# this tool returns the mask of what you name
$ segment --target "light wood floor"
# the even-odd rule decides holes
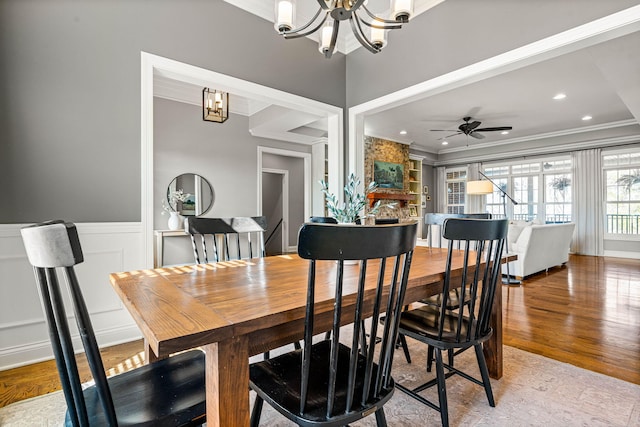
[[[546,272],[526,278],[521,286],[503,286],[504,312],[504,344],[635,383],[640,385],[640,260],[600,257],[572,256],[567,266],[554,268]],[[49,361],[0,372],[0,408],[16,401],[50,392],[60,388],[54,361]],[[142,341],[136,341],[103,350],[104,365],[109,373],[121,372],[144,361]],[[79,360],[85,381],[90,379],[84,360]]]

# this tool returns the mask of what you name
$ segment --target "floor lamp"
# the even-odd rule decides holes
[[[507,213],[506,199],[508,198],[515,206],[519,203],[510,196],[498,185],[483,173],[478,173],[487,180],[468,181],[466,187],[466,193],[470,195],[484,195],[493,193],[493,187],[495,186],[501,193],[503,207],[506,219],[508,218]],[[507,276],[505,280],[503,277],[503,284],[514,285],[519,285],[520,281],[511,278],[509,268],[509,261],[506,264]],[[508,240],[505,242],[507,255],[509,253]]]

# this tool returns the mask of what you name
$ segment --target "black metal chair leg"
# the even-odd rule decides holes
[[[404,354],[408,364],[411,364],[411,359],[405,335],[399,334],[398,338],[402,347]]]
[[[377,427],[386,427],[387,423],[383,408],[379,408],[375,413]]]
[[[431,372],[432,368],[433,361],[434,357],[434,349],[433,347],[429,345],[428,347],[427,362],[427,366],[426,368],[427,372]]]
[[[495,407],[495,403],[493,395],[490,381],[489,374],[481,343],[474,346],[479,367],[482,378],[483,383],[488,400],[491,407]]]
[[[448,427],[448,408],[446,392],[446,379],[443,365],[442,352],[440,349],[435,349],[437,383],[439,403],[439,408],[441,415],[441,421],[443,427]]]
[[[258,427],[260,421],[262,408],[263,406],[264,400],[260,397],[256,395],[256,397],[252,411],[250,421],[250,426],[253,427]]]
[[[299,341],[294,341],[294,348],[295,350],[299,350],[301,349],[301,345]]]

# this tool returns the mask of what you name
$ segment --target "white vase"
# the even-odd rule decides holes
[[[175,212],[170,212],[170,216],[168,220],[168,226],[169,230],[178,230],[182,229],[183,225],[183,219],[181,215],[178,214],[180,213],[173,211]]]

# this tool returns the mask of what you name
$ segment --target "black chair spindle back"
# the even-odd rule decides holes
[[[66,425],[80,426],[119,425],[177,426],[200,425],[205,421],[204,357],[201,351],[193,351],[132,370],[107,379],[99,349],[86,304],[74,269],[76,265],[84,261],[77,230],[74,224],[58,220],[22,227],[21,232],[28,259],[33,267],[45,316],[49,331],[49,335],[67,406]],[[88,363],[95,385],[83,389],[76,361],[72,336],[67,319],[71,317],[63,302],[58,271],[63,272],[73,307],[73,312]],[[142,394],[134,397],[133,393]]]
[[[369,226],[321,224],[308,223],[299,230],[298,253],[300,257],[310,260],[308,278],[303,349],[252,365],[250,370],[251,386],[258,393],[257,404],[261,405],[262,398],[298,425],[321,425],[342,426],[375,412],[378,425],[386,425],[382,406],[393,394],[394,382],[391,375],[392,361],[412,256],[415,245],[417,224]],[[330,338],[313,343],[316,309],[316,271],[321,263],[332,262],[335,267],[335,291]],[[381,334],[381,343],[376,351],[375,341],[379,334],[378,327],[381,312],[388,318]],[[341,334],[347,333],[343,325],[345,316],[349,317],[350,344],[346,345],[340,342]],[[365,293],[375,295],[371,313],[365,312]],[[360,328],[365,328],[365,319],[372,317],[368,331],[369,343],[360,342],[367,337]],[[348,305],[342,297],[346,289],[355,293],[355,302],[350,297]],[[344,265],[349,260],[358,260],[358,265]],[[252,418],[252,425],[257,425],[258,419]],[[376,273],[369,272],[370,268],[377,269]]]
[[[195,259],[196,264],[215,262],[226,260],[236,260],[261,257],[265,257],[264,236],[267,225],[266,216],[252,217],[214,218],[188,217],[185,226],[185,231],[190,235]],[[210,257],[208,247],[213,251]]]

